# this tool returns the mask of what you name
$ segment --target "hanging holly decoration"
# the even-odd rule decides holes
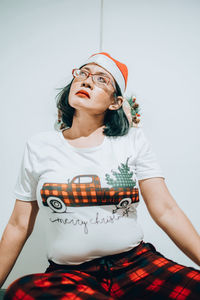
[[[132,97],[125,98],[125,99],[128,103],[130,107],[130,111],[132,118],[132,122],[138,124],[140,121],[139,117],[142,116],[139,113],[140,110],[139,105],[140,104],[136,103],[136,97],[134,96],[130,96]]]

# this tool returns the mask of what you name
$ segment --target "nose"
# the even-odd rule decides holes
[[[93,89],[93,84],[94,86],[93,80],[90,74],[87,79],[86,77],[85,81],[84,79],[82,82],[81,86],[87,87],[91,89]]]

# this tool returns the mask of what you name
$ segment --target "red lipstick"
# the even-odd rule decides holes
[[[81,90],[77,92],[76,95],[85,97],[90,98],[90,96],[88,92],[84,90]]]

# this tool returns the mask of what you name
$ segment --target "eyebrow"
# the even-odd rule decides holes
[[[101,72],[98,72],[94,74],[103,75],[111,79],[106,73]],[[87,67],[84,67],[80,69],[82,69],[84,68],[85,69],[89,71],[91,71],[91,69]]]

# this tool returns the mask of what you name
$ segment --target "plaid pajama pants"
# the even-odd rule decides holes
[[[186,267],[166,258],[156,250],[154,246],[150,243],[141,242],[138,246],[127,252],[100,258],[78,265],[58,265],[51,262],[45,273],[31,274],[18,279],[11,284],[8,288],[4,298],[6,300],[17,300],[21,299],[26,300],[42,299],[49,300],[80,300],[84,299],[95,300],[103,300],[122,299],[130,300],[134,299],[139,300],[152,299],[156,300],[173,299],[183,300],[188,299],[200,299],[200,271],[191,267]]]

